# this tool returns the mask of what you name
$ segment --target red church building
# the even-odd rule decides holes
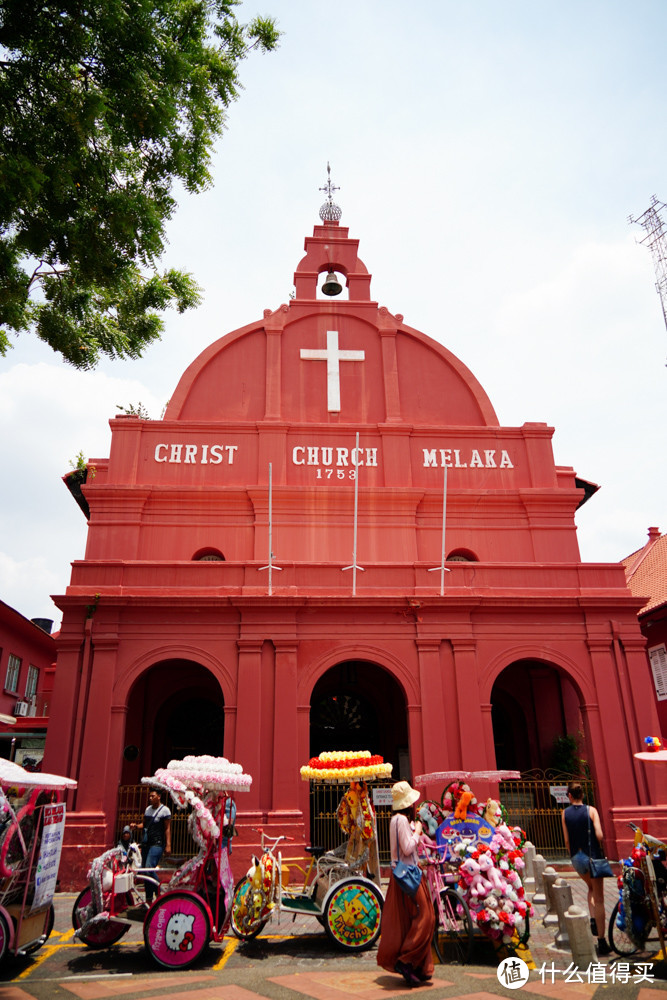
[[[224,754],[253,775],[252,791],[239,802],[241,828],[263,823],[309,842],[309,786],[299,779],[299,766],[324,749],[368,749],[392,762],[397,779],[439,770],[549,767],[555,737],[582,729],[611,857],[618,855],[627,819],[647,818],[656,833],[666,817],[663,775],[632,757],[645,736],[658,731],[656,708],[637,616],[642,600],[630,595],[622,565],[581,563],[574,514],[592,487],[553,459],[551,427],[539,422],[500,427],[493,405],[471,372],[444,347],[371,300],[371,277],[329,196],[295,273],[292,300],[210,345],[184,372],[161,420],[115,416],[109,458],[90,460],[96,471],[83,488],[90,515],[85,559],[74,562],[67,594],[54,598],[63,615],[45,769],[75,777],[62,870],[63,882],[114,840],[118,784],[130,784],[185,752]]]

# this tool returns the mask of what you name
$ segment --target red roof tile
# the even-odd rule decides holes
[[[649,599],[639,613],[643,614],[667,602],[667,534],[660,535],[658,528],[650,528],[648,541],[644,547],[621,560],[625,568],[628,586],[633,596],[642,597],[649,595]]]

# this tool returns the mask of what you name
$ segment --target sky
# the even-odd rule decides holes
[[[317,223],[330,161],[336,201],[371,274],[371,298],[454,352],[483,384],[503,427],[541,420],[554,427],[554,460],[602,488],[576,515],[582,559],[614,563],[643,545],[650,525],[666,531],[665,399],[667,340],[650,252],[637,242],[645,233],[627,220],[644,212],[653,194],[667,202],[667,132],[664,128],[667,64],[658,41],[667,36],[667,4],[662,0],[559,0],[418,0],[412,6],[390,0],[338,0],[334,5],[302,0],[245,0],[238,11],[243,22],[257,13],[274,15],[284,33],[277,53],[252,55],[240,68],[245,90],[231,108],[213,160],[214,186],[197,197],[181,192],[163,264],[190,270],[206,291],[203,305],[183,315],[167,312],[163,338],[136,361],[103,361],[94,372],[77,372],[29,333],[21,336],[0,364],[0,455],[5,487],[0,491],[0,599],[27,617],[62,618],[51,596],[65,594],[72,561],[85,555],[86,521],[61,480],[80,451],[89,459],[109,455],[109,421],[121,408],[140,403],[158,419],[184,370],[209,343],[288,301],[305,238]]]

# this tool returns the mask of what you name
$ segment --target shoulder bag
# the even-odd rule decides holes
[[[392,875],[402,891],[414,899],[421,882],[422,874],[422,869],[416,864],[408,865],[398,859],[392,866]],[[397,852],[398,854],[398,832],[396,829]]]
[[[608,859],[604,857],[596,859],[592,857],[591,840],[591,828],[590,809],[587,805],[588,825],[589,855],[589,867],[591,878],[607,878],[614,877]]]

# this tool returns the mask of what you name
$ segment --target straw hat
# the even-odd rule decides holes
[[[399,811],[407,808],[417,801],[420,797],[420,792],[412,788],[407,781],[400,781],[392,786],[392,807],[393,811]]]

